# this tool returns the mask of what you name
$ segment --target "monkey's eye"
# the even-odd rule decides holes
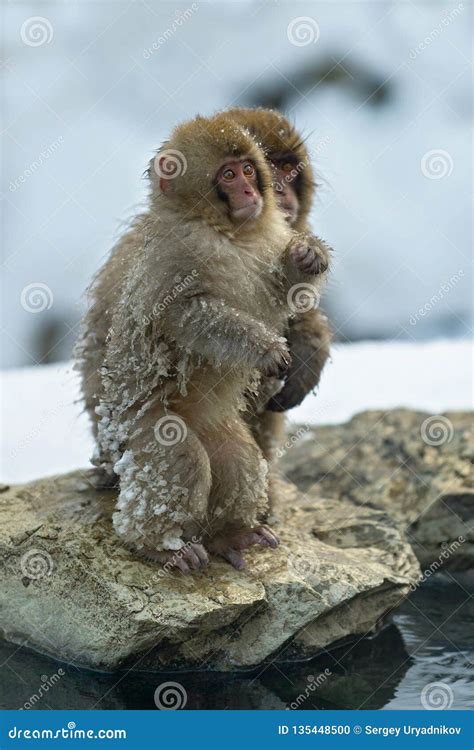
[[[245,176],[249,177],[254,176],[255,172],[255,170],[252,164],[250,163],[245,163],[243,166],[243,172]]]
[[[223,179],[227,181],[230,181],[235,178],[235,172],[231,169],[229,168],[225,170],[224,171],[222,175]]]
[[[294,166],[290,163],[292,162],[285,162],[281,167],[284,172],[288,173],[292,171],[293,167]]]

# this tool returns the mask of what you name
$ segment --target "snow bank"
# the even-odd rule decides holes
[[[472,389],[472,343],[468,341],[435,341],[424,344],[380,342],[366,342],[348,345],[334,345],[331,363],[327,365],[317,396],[308,396],[304,403],[289,414],[292,422],[321,424],[345,421],[361,410],[407,407],[438,413],[448,410],[469,409],[473,408]],[[78,378],[70,363],[2,371],[1,375],[2,393],[2,467],[0,477],[3,482],[28,481],[41,476],[87,466],[93,447],[87,419],[79,400]]]

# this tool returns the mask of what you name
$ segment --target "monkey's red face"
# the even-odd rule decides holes
[[[253,162],[247,159],[241,160],[229,160],[218,171],[216,177],[216,183],[219,197],[227,203],[232,220],[237,222],[255,219],[260,215],[263,205],[263,200],[258,187],[257,172]]]
[[[286,221],[292,226],[297,219],[299,210],[299,200],[297,194],[296,187],[299,176],[298,164],[292,155],[286,156],[280,156],[275,154],[270,157],[274,179],[273,186],[277,201],[278,206],[284,214]]]

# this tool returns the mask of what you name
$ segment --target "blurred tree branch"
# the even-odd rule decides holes
[[[321,86],[334,86],[342,88],[362,101],[374,106],[380,106],[388,103],[392,94],[392,85],[386,82],[379,76],[375,74],[366,66],[350,61],[344,64],[336,61],[331,56],[310,66],[306,65],[292,74],[288,75],[288,79],[281,78],[273,83],[268,83],[263,86],[251,88],[249,94],[245,99],[245,104],[253,106],[261,106],[284,110],[291,104],[292,99],[301,94],[306,95]]]

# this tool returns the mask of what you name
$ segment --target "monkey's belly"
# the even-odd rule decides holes
[[[169,402],[170,409],[185,419],[189,419],[193,424],[200,423],[204,428],[220,423],[227,415],[236,414],[244,407],[244,394],[246,389],[252,381],[253,372],[248,370],[226,369],[215,369],[208,366],[196,368],[186,385],[187,395],[171,398]]]

